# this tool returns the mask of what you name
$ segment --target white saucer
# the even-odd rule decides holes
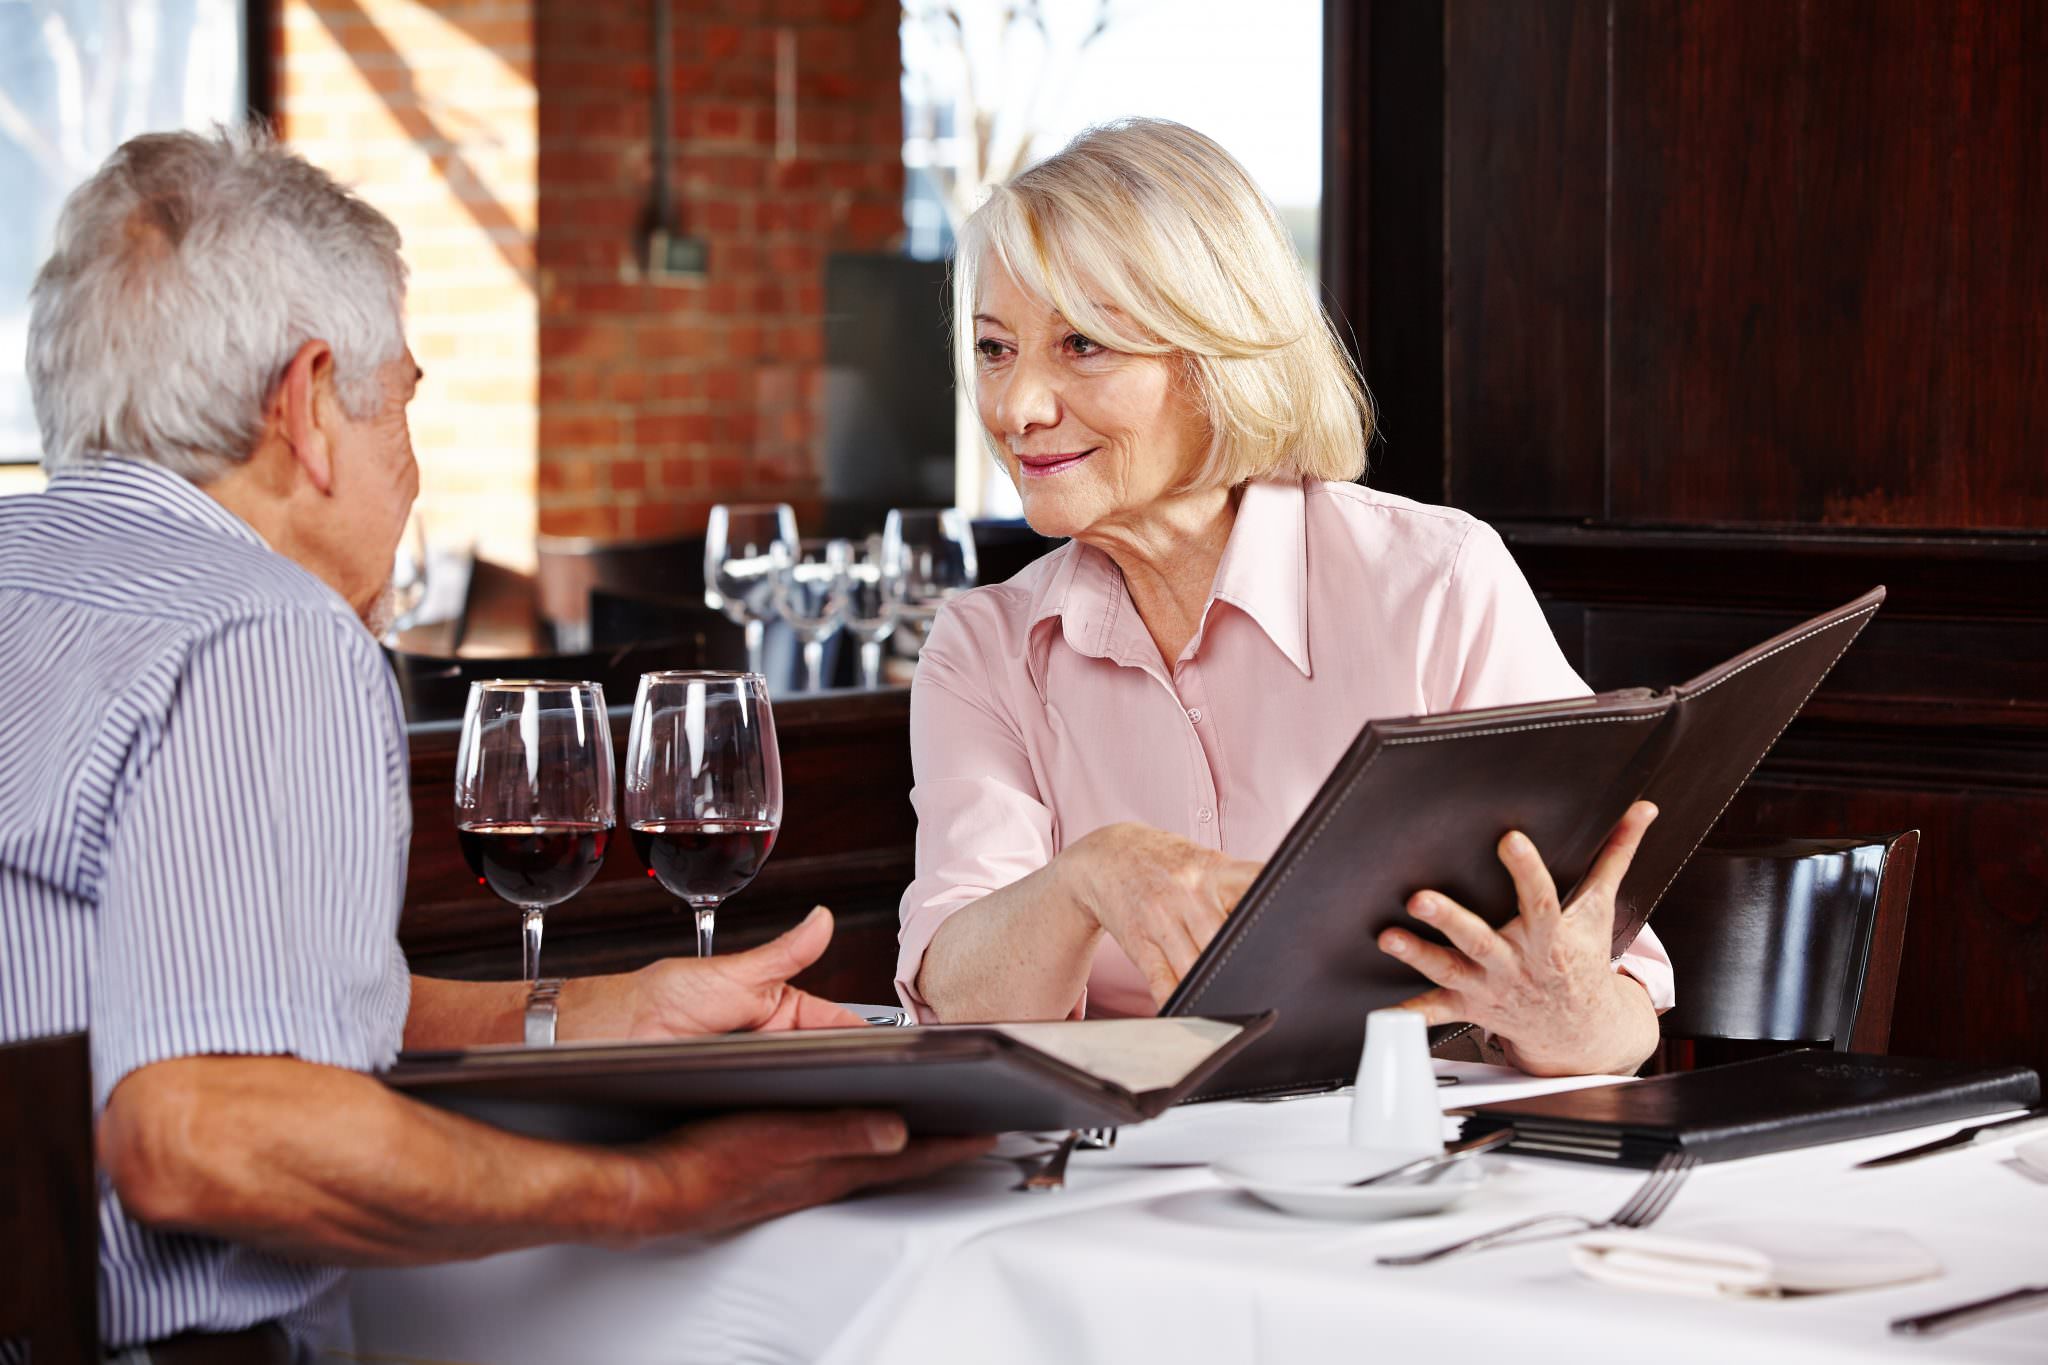
[[[1211,1163],[1218,1178],[1285,1212],[1309,1217],[1369,1221],[1440,1212],[1486,1182],[1489,1175],[1486,1158],[1469,1158],[1450,1167],[1427,1184],[1403,1183],[1346,1188],[1352,1182],[1386,1171],[1414,1158],[1414,1153],[1338,1145],[1261,1149],[1232,1154]]]

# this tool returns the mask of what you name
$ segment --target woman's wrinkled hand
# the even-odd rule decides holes
[[[1262,863],[1232,858],[1165,831],[1139,823],[1122,823],[1101,828],[1071,846],[1078,857],[1068,861],[1074,899],[1120,946],[1143,975],[1156,1005],[1163,1005],[1259,873]]]
[[[1397,928],[1381,932],[1379,946],[1435,983],[1437,988],[1403,1002],[1435,1024],[1470,1022],[1497,1036],[1512,1063],[1531,1074],[1562,1075],[1634,1071],[1656,1046],[1656,1015],[1642,986],[1612,970],[1610,957],[1617,891],[1644,834],[1658,812],[1649,802],[1634,803],[1611,833],[1583,887],[1568,905],[1561,905],[1554,882],[1531,840],[1512,831],[1499,842],[1498,855],[1514,880],[1520,914],[1497,931],[1471,910],[1432,890],[1415,893],[1406,906],[1414,918],[1440,931],[1452,945],[1443,947]]]

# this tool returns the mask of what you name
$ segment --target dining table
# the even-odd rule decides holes
[[[1669,1293],[1610,1286],[1575,1269],[1571,1235],[1521,1242],[1411,1267],[1379,1265],[1379,1257],[1433,1246],[1539,1213],[1578,1213],[1595,1222],[1615,1212],[1643,1182],[1646,1173],[1572,1161],[1486,1154],[1483,1178],[1445,1212],[1374,1222],[1283,1213],[1221,1179],[1211,1164],[1239,1154],[1346,1142],[1351,1096],[1342,1092],[1279,1101],[1195,1103],[1119,1132],[1112,1148],[1074,1152],[1061,1190],[1021,1192],[1019,1175],[1047,1144],[1013,1134],[994,1153],[913,1184],[865,1194],[722,1235],[679,1238],[622,1251],[556,1245],[446,1265],[357,1273],[348,1316],[353,1338],[330,1345],[327,1360],[455,1365],[673,1365],[745,1362],[899,1365],[921,1362],[1358,1362],[1423,1360],[1729,1362],[2048,1362],[2048,1307],[1917,1338],[1892,1333],[1891,1321],[2048,1281],[2048,1187],[1999,1139],[1884,1168],[1856,1169],[1857,1161],[1956,1132],[1962,1121],[1695,1167],[1651,1232],[1676,1237],[1745,1220],[1857,1238],[1882,1229],[1905,1234],[1933,1254],[1939,1273],[1884,1288],[1762,1297]],[[1437,1062],[1440,1100],[1453,1110],[1618,1078],[1538,1079],[1475,1063]]]

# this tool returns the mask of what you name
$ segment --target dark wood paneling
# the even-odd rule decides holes
[[[832,950],[801,982],[837,998],[881,1004],[891,1001],[898,900],[913,871],[915,823],[907,798],[911,786],[907,689],[783,699],[775,707],[786,797],[784,819],[774,852],[756,881],[719,911],[718,940],[721,951],[750,947],[794,924],[813,904],[828,904],[839,920]],[[517,912],[481,886],[462,858],[454,833],[452,796],[459,723],[433,723],[410,727],[414,828],[400,937],[416,972],[468,979],[511,979],[519,974]],[[551,976],[629,970],[662,956],[694,953],[694,920],[645,872],[622,833],[615,837],[599,875],[580,896],[548,912],[543,964]],[[621,769],[631,709],[619,707],[609,721]]]
[[[1363,36],[1353,64],[1363,75],[1362,89],[1350,103],[1364,111],[1366,126],[1351,142],[1365,148],[1370,174],[1361,187],[1356,167],[1325,189],[1350,196],[1356,225],[1352,239],[1328,244],[1325,259],[1351,254],[1333,278],[1350,292],[1340,297],[1377,410],[1369,482],[1381,489],[1433,502],[1442,500],[1445,475],[1443,205],[1444,8],[1442,0],[1360,0],[1351,30]],[[1348,0],[1329,0],[1333,12]]]
[[[1616,518],[1676,522],[1770,522],[1984,528],[2048,526],[2048,145],[2048,7],[2028,0],[1932,5],[1920,0],[1811,0],[1775,5],[1655,1],[1614,6],[1611,511]],[[1522,78],[1544,89],[1581,79],[1555,62]]]
[[[1453,0],[1446,10],[1446,67],[1453,74],[1445,104],[1446,247],[1449,258],[1445,359],[1449,501],[1483,516],[1599,516],[1603,511],[1607,7],[1603,0]]]
[[[1957,1057],[2048,1057],[2039,830],[2048,791],[2048,291],[2048,80],[2048,8],[2028,0],[1793,0],[1782,5],[1683,0],[1451,0],[1372,6],[1366,164],[1349,168],[1349,194],[1371,207],[1351,275],[1369,280],[1368,365],[1396,439],[1418,403],[1448,408],[1436,480],[1376,483],[1518,523],[1502,527],[1564,647],[1598,685],[1671,683],[1790,622],[1886,583],[1887,607],[1739,797],[1718,837],[1881,833],[1919,825],[1925,834],[1899,995],[1896,1048]],[[1587,418],[1587,375],[1599,375],[1598,421]],[[1440,78],[1439,103],[1406,94]]]

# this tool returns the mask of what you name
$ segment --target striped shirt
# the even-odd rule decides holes
[[[0,1041],[89,1029],[96,1115],[127,1074],[163,1059],[212,1054],[282,1055],[363,1071],[390,1064],[400,1044],[411,982],[395,937],[411,823],[405,743],[396,689],[374,640],[339,596],[189,482],[146,463],[111,458],[52,476],[45,492],[0,500],[0,823]],[[102,1178],[100,1300],[103,1341],[111,1350],[187,1331],[223,1332],[278,1318],[301,1344],[329,1330],[343,1304],[343,1274],[202,1237],[158,1233],[133,1222]]]

